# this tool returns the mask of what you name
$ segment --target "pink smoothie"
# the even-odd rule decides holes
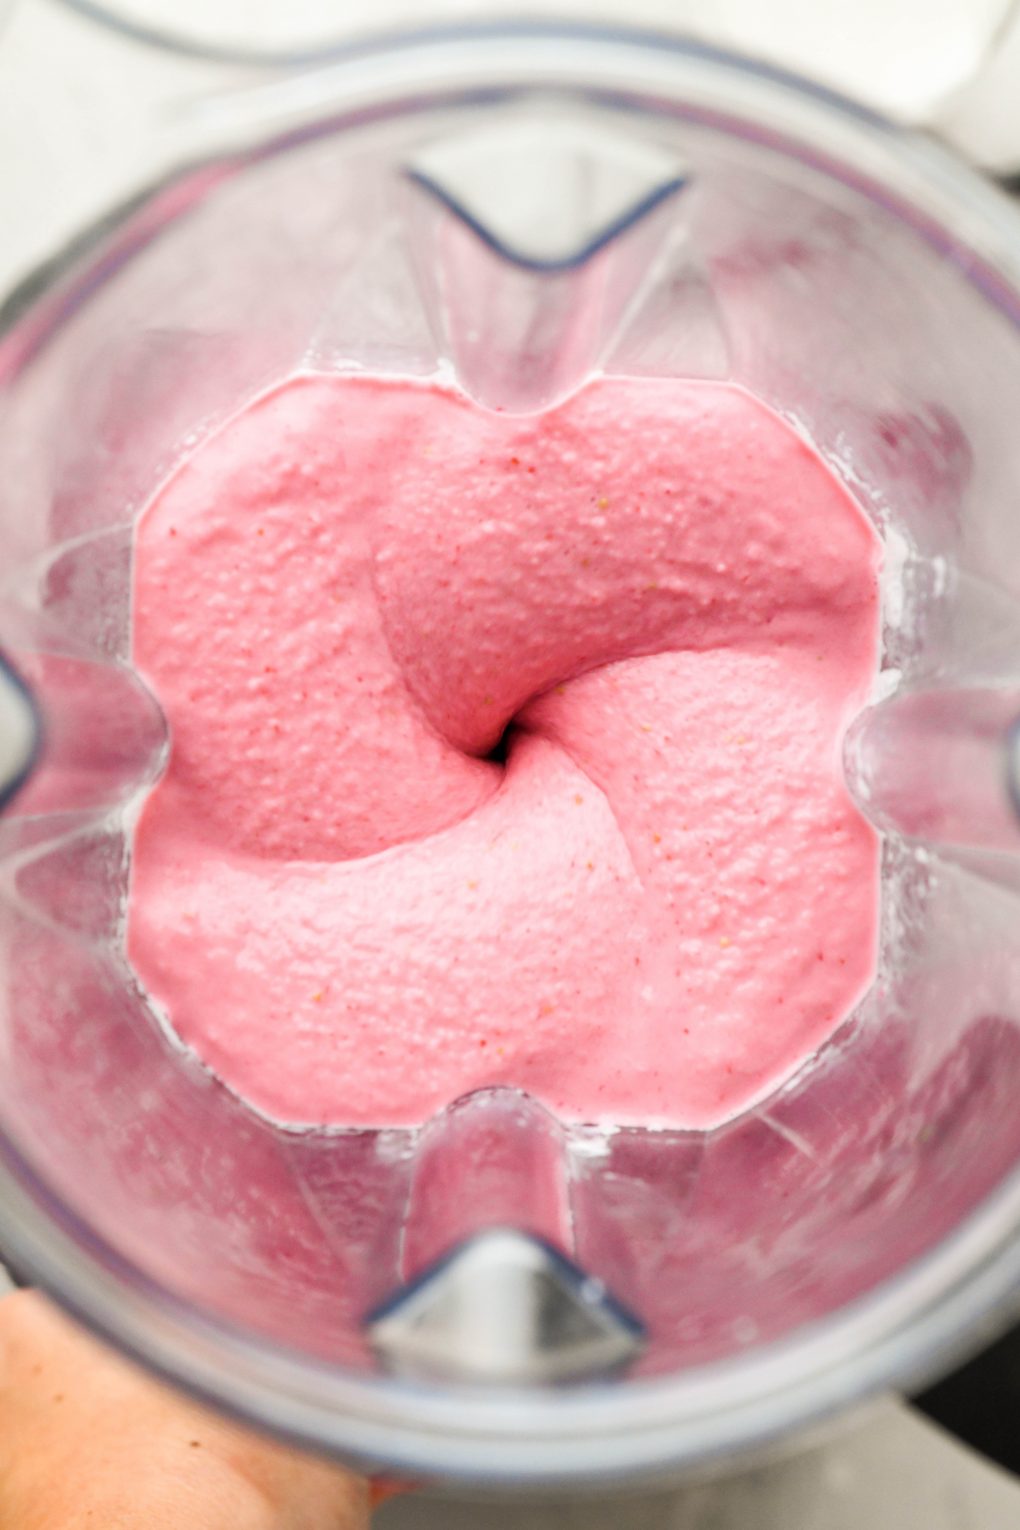
[[[569,1121],[702,1127],[727,1118],[790,1074],[852,1009],[874,974],[879,845],[844,788],[839,753],[845,724],[867,699],[877,666],[879,541],[853,501],[794,430],[740,389],[720,384],[604,378],[542,417],[498,416],[439,386],[373,378],[301,376],[257,400],[193,454],[159,491],[139,522],[135,562],[134,660],[165,708],[173,737],[169,766],[143,809],[134,844],[127,952],[143,985],[180,1037],[241,1097],[281,1122],[362,1125],[418,1123],[464,1092],[494,1084],[519,1085]]]

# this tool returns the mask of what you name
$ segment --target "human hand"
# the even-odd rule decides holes
[[[0,1525],[5,1530],[366,1530],[369,1514],[368,1485],[356,1476],[246,1431],[182,1398],[110,1352],[73,1325],[37,1293],[25,1291],[0,1300]]]

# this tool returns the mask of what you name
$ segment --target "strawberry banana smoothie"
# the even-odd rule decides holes
[[[849,799],[839,763],[843,730],[867,698],[877,665],[879,540],[851,498],[793,429],[743,391],[725,384],[604,378],[540,417],[489,413],[453,390],[408,380],[308,375],[288,381],[235,416],[171,475],[141,516],[135,550],[133,659],[163,705],[171,730],[170,764],[143,809],[134,844],[127,940],[134,971],[173,1029],[235,1093],[276,1121],[349,1125],[417,1124],[462,1093],[495,1083],[521,1087],[567,1121],[705,1127],[730,1116],[788,1076],[850,1012],[874,975],[879,844]]]

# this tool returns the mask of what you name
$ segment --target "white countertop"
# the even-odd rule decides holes
[[[1015,1530],[1020,1521],[1020,1489],[1011,1478],[980,1460],[905,1407],[890,1401],[876,1406],[864,1416],[842,1426],[827,1443],[755,1469],[686,1488],[592,1498],[531,1499],[514,1504],[490,1499],[412,1496],[389,1503],[376,1517],[375,1530]]]

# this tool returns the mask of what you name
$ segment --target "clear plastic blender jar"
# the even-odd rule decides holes
[[[208,124],[201,152],[10,301],[0,345],[0,639],[14,674],[0,683],[2,1017],[0,1243],[19,1265],[105,1336],[202,1396],[294,1439],[391,1471],[512,1482],[607,1478],[689,1466],[762,1444],[885,1386],[935,1367],[1008,1302],[1020,1277],[1020,960],[1018,784],[1020,693],[1020,431],[1020,220],[997,194],[937,150],[798,82],[692,46],[618,32],[523,25],[421,36],[237,101]],[[735,379],[801,426],[872,516],[886,543],[882,667],[874,701],[845,739],[847,780],[884,839],[881,956],[874,988],[821,1053],[778,1093],[712,1133],[569,1130],[515,1090],[480,1091],[417,1130],[284,1132],[249,1111],[164,1034],[134,982],[122,948],[132,815],[167,757],[164,719],[129,664],[132,521],[167,470],[247,398],[299,368],[451,376],[485,405],[532,411],[565,396],[592,372]]]

